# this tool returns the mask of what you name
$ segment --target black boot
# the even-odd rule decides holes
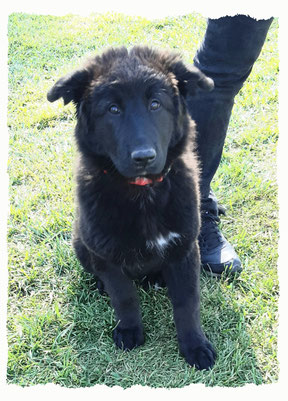
[[[202,268],[214,276],[220,276],[224,273],[231,274],[240,273],[242,269],[240,260],[231,244],[227,241],[219,229],[218,224],[220,222],[219,215],[220,210],[223,214],[223,209],[220,209],[215,201],[215,197],[211,194],[208,198],[201,201],[201,231],[199,237],[199,242]]]

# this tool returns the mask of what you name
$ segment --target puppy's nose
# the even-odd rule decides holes
[[[131,157],[135,164],[139,166],[145,166],[152,163],[156,157],[156,153],[155,149],[151,148],[146,148],[144,149],[140,149],[136,150],[131,153]]]

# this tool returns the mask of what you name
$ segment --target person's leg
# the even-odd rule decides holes
[[[218,274],[229,268],[231,272],[241,271],[241,265],[240,261],[231,245],[226,241],[216,225],[218,221],[218,208],[216,199],[211,192],[210,184],[221,160],[222,152],[235,97],[243,85],[260,53],[273,18],[266,20],[258,20],[242,15],[231,17],[224,17],[217,19],[209,19],[203,42],[194,59],[194,64],[209,77],[214,80],[215,88],[211,93],[203,92],[194,97],[188,98],[188,108],[197,125],[198,137],[198,152],[201,170],[201,179],[200,183],[202,214],[202,228],[199,240],[201,252],[201,261],[204,268]]]

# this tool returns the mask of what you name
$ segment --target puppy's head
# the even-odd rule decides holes
[[[190,120],[185,108],[185,97],[189,94],[194,94],[199,90],[213,90],[213,81],[194,66],[188,67],[184,64],[179,55],[146,47],[133,47],[130,52],[125,48],[113,48],[89,61],[82,69],[62,78],[52,87],[47,96],[48,100],[52,102],[62,97],[65,105],[72,101],[76,104],[77,118],[76,137],[80,151],[85,154],[95,158],[95,163],[105,160],[121,175],[132,181],[135,177],[160,177],[172,159],[179,155],[189,131]]]

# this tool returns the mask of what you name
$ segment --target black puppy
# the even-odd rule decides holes
[[[197,240],[200,222],[199,211],[198,170],[193,150],[195,127],[186,109],[185,96],[194,94],[198,90],[213,90],[213,82],[195,67],[187,68],[178,55],[145,47],[134,47],[129,51],[125,48],[111,49],[89,61],[83,68],[59,80],[48,93],[48,100],[52,102],[62,97],[65,104],[74,101],[77,111],[77,124],[75,133],[80,155],[77,180],[78,186],[78,214],[74,236],[74,246],[78,257],[85,269],[99,278],[110,297],[118,323],[112,334],[117,347],[129,350],[142,344],[144,340],[140,309],[134,280],[145,277],[152,282],[154,277],[162,275],[172,302],[180,350],[188,363],[200,369],[210,368],[214,364],[215,352],[203,333],[200,323],[199,283],[200,261]]]

